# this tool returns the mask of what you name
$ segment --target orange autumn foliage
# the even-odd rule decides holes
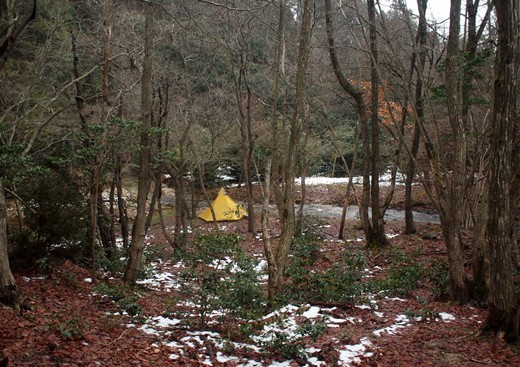
[[[378,88],[379,112],[378,112],[381,125],[384,125],[388,127],[395,126],[397,122],[401,120],[402,112],[402,106],[394,101],[390,101],[386,96],[386,92],[389,88],[386,83]],[[369,106],[371,101],[371,83],[367,81],[362,81],[360,82],[350,81],[354,84],[358,86],[361,90],[363,94],[363,98],[367,106]],[[369,109],[368,113],[370,116],[371,112]]]

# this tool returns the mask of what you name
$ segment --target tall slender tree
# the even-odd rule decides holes
[[[440,215],[443,233],[448,249],[448,256],[451,291],[451,297],[462,303],[467,302],[469,297],[469,287],[468,278],[464,270],[464,252],[461,231],[462,210],[464,202],[466,185],[467,142],[465,127],[462,114],[461,79],[457,76],[461,74],[460,51],[460,42],[459,38],[461,27],[460,22],[461,0],[452,0],[450,10],[450,23],[446,55],[445,85],[446,91],[446,98],[453,143],[452,169],[449,173],[448,186],[436,185],[440,201]],[[447,172],[435,171],[437,177]],[[442,178],[438,177],[438,181],[442,181]]]
[[[378,101],[374,100],[378,97],[378,88],[373,88],[369,106],[366,101],[365,92],[343,73],[338,57],[333,26],[333,15],[331,1],[325,0],[325,18],[329,55],[334,73],[341,87],[355,102],[363,137],[362,147],[363,151],[363,189],[360,209],[363,228],[367,245],[379,247],[387,244],[387,240],[384,234],[383,216],[385,211],[379,211],[379,147],[378,143],[379,135],[379,128]],[[378,85],[377,58],[377,31],[375,27],[375,2],[370,3],[369,43],[371,62],[371,78],[374,85]],[[372,204],[372,223],[370,220],[369,209]]]
[[[273,248],[266,248],[269,280],[268,279],[269,295],[271,300],[282,293],[284,285],[284,271],[295,230],[295,184],[297,157],[302,131],[302,120],[303,116],[306,80],[306,76],[308,65],[312,27],[313,10],[313,0],[305,0],[303,4],[298,47],[298,59],[295,86],[295,103],[289,126],[289,134],[286,155],[283,166],[282,190],[282,205],[279,209],[282,229],[277,246]]]
[[[378,53],[377,36],[378,32],[376,22],[376,8],[374,0],[368,0],[367,5],[368,9],[369,31],[370,64],[371,68],[370,77],[371,82],[370,105],[370,140],[371,144],[370,159],[370,186],[372,217],[371,228],[366,239],[369,247],[382,247],[388,244],[384,231],[384,223],[383,218],[384,212],[381,211],[380,202],[380,189],[379,185],[380,165],[380,134],[379,99],[380,79],[378,69]],[[368,152],[363,153],[368,155]]]
[[[128,262],[125,270],[124,279],[125,283],[134,284],[137,280],[139,267],[145,246],[145,237],[146,205],[150,179],[150,131],[152,115],[152,98],[153,46],[154,48],[153,39],[154,7],[152,3],[145,2],[146,14],[144,36],[144,48],[143,71],[141,81],[142,94],[141,99],[142,127],[140,145],[140,149],[137,203],[137,213],[133,226],[132,237]]]
[[[405,232],[410,234],[416,232],[415,224],[413,219],[412,206],[412,186],[416,170],[415,163],[420,144],[420,128],[419,124],[424,121],[425,115],[424,88],[424,74],[426,62],[427,46],[426,48],[427,36],[427,30],[426,13],[428,0],[417,0],[417,4],[419,12],[419,20],[417,29],[416,44],[417,49],[412,56],[411,69],[412,74],[416,68],[415,103],[416,119],[421,120],[421,122],[414,124],[414,128],[410,153],[405,181]],[[402,117],[406,116],[407,112],[405,110]]]

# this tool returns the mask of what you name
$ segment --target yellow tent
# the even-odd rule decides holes
[[[213,210],[214,210],[217,221],[227,221],[238,220],[248,215],[245,209],[237,204],[231,197],[226,194],[224,188],[221,188],[216,199],[212,203]],[[210,208],[209,207],[197,216],[208,222],[213,221],[213,216]]]

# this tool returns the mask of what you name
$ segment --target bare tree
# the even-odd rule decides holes
[[[268,296],[273,302],[276,296],[276,291],[274,279],[279,271],[275,251],[275,245],[271,238],[269,220],[269,207],[271,195],[271,187],[274,187],[277,182],[277,177],[273,178],[272,175],[273,167],[276,173],[278,169],[278,137],[277,133],[278,127],[278,104],[280,75],[282,72],[284,41],[284,22],[286,10],[285,0],[279,0],[278,5],[278,23],[274,62],[272,87],[271,106],[271,151],[265,164],[265,177],[263,189],[262,215],[261,220],[264,250],[268,265],[268,269],[269,279],[273,278],[272,285],[268,287]]]
[[[313,0],[304,0],[299,39],[298,63],[296,72],[295,105],[292,115],[289,128],[289,135],[286,154],[284,161],[284,168],[282,182],[282,205],[279,209],[282,229],[278,243],[275,248],[268,239],[264,244],[268,265],[268,289],[270,301],[282,293],[284,285],[284,271],[295,229],[295,220],[294,197],[297,154],[299,147],[302,130],[302,122],[304,106],[305,80],[305,75],[307,71],[312,27],[312,16]],[[281,3],[281,9],[285,9],[285,4]],[[277,62],[281,63],[281,58],[277,58]],[[281,17],[279,21],[285,21]],[[265,191],[269,193],[270,189]]]
[[[254,149],[254,137],[252,131],[252,101],[253,93],[249,82],[250,52],[248,45],[248,39],[253,31],[251,25],[252,19],[249,18],[244,21],[240,21],[237,13],[237,34],[235,37],[236,50],[231,48],[229,52],[232,65],[238,69],[234,74],[234,78],[235,96],[237,105],[242,149],[242,174],[247,193],[248,227],[248,232],[254,232],[254,224],[255,218],[253,200],[253,183],[251,171],[252,163],[252,153]]]
[[[142,93],[141,100],[142,121],[143,122],[140,145],[140,149],[137,207],[137,214],[133,226],[132,237],[128,262],[125,270],[124,279],[126,283],[132,284],[136,283],[141,260],[145,246],[145,235],[146,205],[150,179],[150,133],[152,109],[151,99],[152,95],[153,49],[153,32],[154,8],[152,3],[145,3],[146,13],[144,40],[144,44],[145,52],[143,62],[143,70],[141,82]]]
[[[417,67],[415,91],[415,104],[416,118],[424,123],[425,113],[424,90],[425,86],[424,79],[424,74],[425,70],[427,49],[426,45],[427,39],[427,32],[426,11],[429,0],[417,0],[417,4],[419,12],[419,19],[416,40],[418,51],[412,55],[411,70],[411,74]],[[412,185],[416,169],[415,162],[420,144],[420,128],[419,123],[414,124],[414,128],[410,153],[411,155],[408,160],[408,164],[405,181],[405,233],[416,233],[412,210]],[[406,110],[403,112],[403,119],[407,114]],[[418,65],[416,66],[416,60],[418,57]]]
[[[369,3],[371,21],[369,26],[370,40],[371,69],[372,87],[371,106],[367,106],[363,90],[346,77],[342,70],[338,59],[332,20],[332,6],[330,0],[325,0],[326,11],[325,16],[329,54],[335,75],[341,87],[355,102],[359,118],[363,139],[362,147],[363,151],[363,184],[362,197],[360,209],[365,238],[369,246],[383,246],[387,244],[387,240],[384,234],[383,216],[385,211],[379,209],[379,147],[378,143],[379,135],[379,122],[378,101],[374,100],[378,97],[378,90],[374,86],[378,84],[376,32],[375,25],[375,3]],[[370,202],[372,206],[372,222],[370,221],[369,212]]]

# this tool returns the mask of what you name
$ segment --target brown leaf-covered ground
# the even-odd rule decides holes
[[[174,324],[165,326],[159,333],[147,333],[140,326],[150,324],[150,320],[185,306],[175,303],[174,290],[160,285],[152,287],[143,285],[137,287],[140,298],[135,300],[142,311],[137,318],[117,312],[116,301],[95,291],[102,285],[112,287],[121,286],[120,278],[104,275],[99,277],[97,286],[88,281],[90,271],[69,261],[55,262],[48,274],[30,273],[15,273],[21,293],[27,298],[25,308],[20,311],[5,307],[0,307],[0,352],[10,360],[10,366],[193,366],[227,366],[246,365],[247,361],[256,361],[266,366],[314,366],[311,359],[286,361],[281,356],[247,348],[222,351],[222,346],[209,336],[208,332],[225,331],[230,333],[237,325],[212,325],[211,330],[201,330],[194,324],[191,328]],[[371,303],[320,307],[319,313],[338,320],[316,342],[308,341],[315,348],[312,355],[324,366],[340,366],[340,353],[356,349],[363,343],[368,343],[365,351],[345,365],[360,366],[520,366],[520,349],[516,346],[507,346],[500,338],[480,334],[480,328],[486,316],[486,310],[475,305],[458,305],[445,300],[437,300],[432,295],[432,285],[425,281],[408,297],[381,297]],[[441,237],[437,225],[420,224],[416,235],[402,235],[403,224],[399,222],[387,222],[385,231],[391,235],[390,246],[406,253],[421,253],[419,260],[426,268],[433,262],[446,257],[446,249]],[[347,222],[347,245],[337,240],[338,218],[331,218],[323,227],[327,234],[314,270],[324,269],[336,261],[344,247],[361,248],[363,243],[356,240],[363,236],[355,222]],[[162,261],[156,264],[156,270],[168,271],[174,277],[176,269],[170,260],[171,250],[165,243],[159,225],[153,225],[150,231],[149,246]],[[309,202],[338,205],[342,203],[343,188],[335,186],[310,186],[307,193]],[[262,242],[258,235],[246,234],[246,220],[223,224],[223,230],[245,234],[244,249],[251,254],[263,254]],[[369,252],[370,267],[365,274],[367,278],[384,277],[391,255],[389,251]],[[421,196],[415,200],[419,209],[431,210],[426,200]],[[193,225],[200,230],[211,231],[212,225],[196,220]],[[235,189],[230,192],[237,200],[244,200],[244,189]],[[397,208],[402,204],[402,191],[398,190],[394,204]],[[117,298],[131,297],[135,292],[128,289]],[[411,318],[407,321],[399,322],[395,319],[405,314]],[[216,358],[230,353],[237,359]],[[312,305],[298,305],[303,311],[311,309]],[[276,218],[273,218],[273,232],[276,233]]]

